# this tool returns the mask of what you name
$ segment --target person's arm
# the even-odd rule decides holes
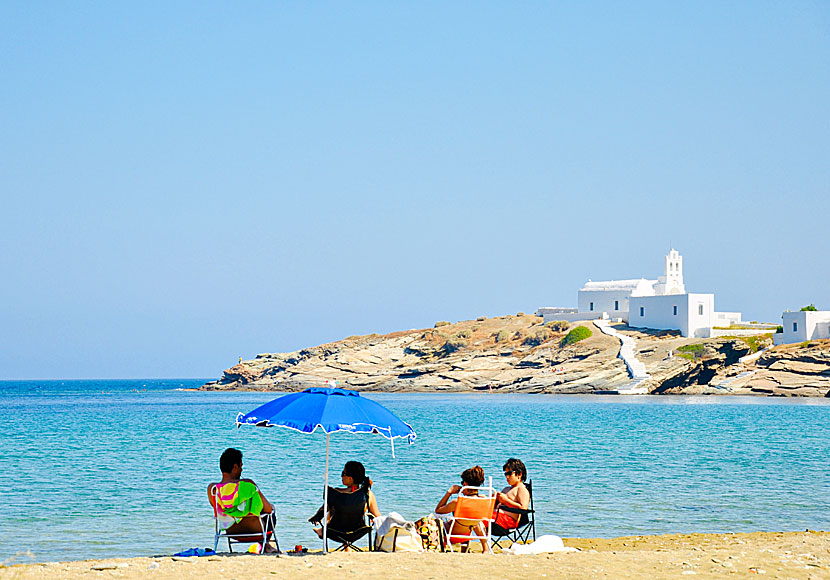
[[[369,501],[368,510],[374,517],[378,517],[381,515],[376,499],[375,494],[369,489]]]
[[[215,497],[213,493],[212,492],[213,489],[216,484],[214,483],[210,483],[207,487],[207,493],[210,505],[215,508]]]
[[[267,499],[260,489],[253,480],[249,479],[243,479],[239,481],[249,482],[257,487],[257,491],[263,504],[263,513],[273,513],[273,507],[271,503]]]
[[[258,487],[257,488],[258,492],[263,504],[263,513],[271,513],[274,511],[272,505]]]
[[[453,495],[459,493],[461,486],[457,485],[452,485],[442,497],[434,511],[435,513],[440,514],[453,513],[456,504],[455,500],[449,501]]]

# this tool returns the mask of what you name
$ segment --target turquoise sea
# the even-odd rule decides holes
[[[366,463],[382,512],[396,511],[413,520],[428,513],[464,468],[480,463],[498,487],[505,485],[500,466],[511,455],[523,459],[534,482],[539,534],[591,537],[688,532],[721,532],[830,529],[830,399],[799,399],[716,397],[629,397],[597,396],[369,394],[416,428],[416,444],[396,443],[394,460],[389,442],[380,436],[336,434],[331,437],[331,478],[337,483],[343,462],[355,458]],[[278,396],[274,394],[198,392],[179,390],[200,386],[201,380],[128,380],[120,381],[0,381],[0,451],[6,482],[0,489],[4,513],[0,520],[0,563],[29,550],[36,561],[167,554],[191,547],[212,545],[213,525],[205,487],[219,476],[218,456],[228,445],[243,449],[245,475],[254,479],[278,508],[281,545],[320,546],[306,521],[322,500],[325,447],[324,434],[305,435],[278,428],[235,428],[234,417]]]

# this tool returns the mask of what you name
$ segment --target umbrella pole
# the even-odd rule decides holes
[[[328,507],[328,482],[329,460],[329,440],[330,434],[326,432],[326,451],[324,487],[324,508],[323,531],[323,550],[324,554],[327,553],[327,537]]]

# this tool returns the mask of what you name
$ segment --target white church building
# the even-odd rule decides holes
[[[664,275],[655,280],[642,278],[636,279],[601,281],[588,281],[578,292],[578,309],[552,308],[540,308],[537,312],[547,322],[551,320],[565,320],[569,321],[602,318],[620,319],[632,327],[669,330],[676,329],[685,337],[711,337],[713,327],[727,326],[740,321],[741,312],[715,312],[714,307],[714,294],[686,292],[683,277],[683,258],[673,248],[664,259]]]

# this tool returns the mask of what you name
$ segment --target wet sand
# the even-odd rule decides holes
[[[435,553],[348,553],[292,555],[223,555],[198,558],[176,559],[169,556],[16,565],[0,568],[0,579],[150,578],[172,580],[225,578],[242,580],[275,578],[340,580],[347,578],[386,580],[391,578],[449,580],[457,578],[470,580],[526,578],[552,580],[558,579],[677,578],[735,578],[830,579],[830,532],[801,532],[736,534],[678,534],[658,536],[637,536],[608,539],[565,538],[565,545],[575,547],[580,551],[529,556]]]

